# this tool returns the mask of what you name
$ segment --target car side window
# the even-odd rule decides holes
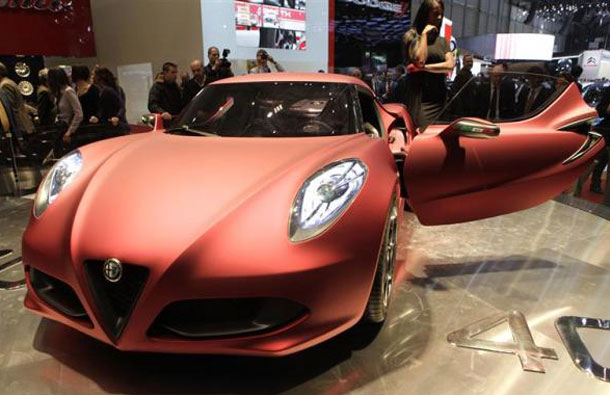
[[[572,82],[571,77],[565,73],[553,75],[540,65],[520,64],[513,64],[508,68],[498,65],[488,67],[487,72],[473,77],[468,70],[458,73],[448,91],[448,99],[443,110],[434,123],[447,124],[464,117],[474,117],[488,120],[495,123],[510,122],[531,118],[542,111],[555,101]]]
[[[379,136],[383,135],[385,131],[381,123],[377,107],[376,107],[374,98],[369,94],[358,90],[358,96],[361,110],[363,126],[366,131],[371,132],[373,127],[376,130]]]

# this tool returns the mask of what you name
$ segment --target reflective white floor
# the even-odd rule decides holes
[[[122,353],[63,326],[39,318],[22,309],[24,290],[0,291],[0,394],[117,394],[274,393],[333,394],[351,392],[376,394],[609,394],[610,384],[588,376],[575,367],[553,324],[558,317],[568,315],[610,319],[610,221],[556,202],[550,202],[533,209],[493,219],[451,226],[424,227],[409,213],[403,222],[399,258],[403,261],[402,280],[395,292],[389,319],[382,328],[357,327],[315,348],[287,358],[274,359]],[[454,347],[446,341],[447,334],[478,320],[509,309],[525,313],[536,345],[556,349],[559,360],[542,360],[547,373],[524,372],[516,356]],[[0,249],[15,249],[14,257],[19,255],[19,237],[27,221],[28,201],[0,200]],[[581,334],[593,357],[603,365],[610,366],[610,331],[581,330]],[[513,341],[506,325],[492,330],[482,337],[498,341]],[[0,272],[0,285],[19,280],[21,274],[19,266]],[[12,258],[0,259],[0,267]]]

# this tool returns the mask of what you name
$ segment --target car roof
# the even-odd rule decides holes
[[[262,73],[241,75],[217,81],[211,84],[249,83],[268,82],[303,82],[340,83],[357,85],[372,93],[372,91],[368,85],[363,81],[354,77],[339,74],[325,73],[299,73],[280,72],[276,73]]]

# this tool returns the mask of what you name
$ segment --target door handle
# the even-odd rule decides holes
[[[597,145],[603,139],[602,135],[596,132],[588,132],[586,140],[580,148],[573,154],[565,160],[561,164],[566,165],[582,157]]]

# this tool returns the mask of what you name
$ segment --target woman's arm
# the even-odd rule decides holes
[[[415,29],[410,29],[404,34],[403,41],[404,41],[407,53],[407,65],[417,67],[415,64],[417,62],[416,58],[416,54],[419,48],[419,37]]]
[[[427,35],[422,34],[419,38],[416,48],[413,60],[414,65],[419,68],[424,67],[428,54],[427,39]]]
[[[437,73],[445,73],[450,72],[454,69],[455,65],[453,54],[450,52],[445,53],[445,61],[440,63],[428,64],[424,65],[423,70],[428,72]]]
[[[433,25],[426,25],[422,32],[421,36],[419,37],[419,41],[416,49],[415,50],[415,57],[414,62],[416,66],[420,68],[424,66],[426,62],[428,55],[428,33],[434,30],[438,32],[438,28]]]
[[[73,116],[70,124],[66,133],[67,137],[74,133],[79,126],[83,119],[83,113],[81,105],[79,100],[76,94],[72,89],[69,89],[64,92],[65,97],[68,101],[73,112]]]

